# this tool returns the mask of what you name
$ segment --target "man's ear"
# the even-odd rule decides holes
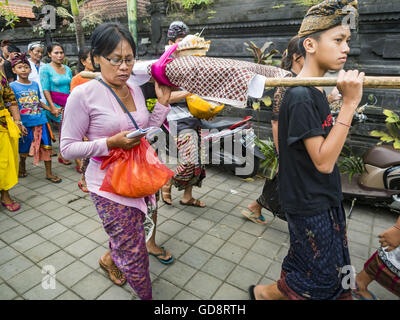
[[[314,54],[316,51],[317,44],[317,40],[314,39],[310,37],[309,37],[304,40],[303,44],[306,52],[310,54]]]

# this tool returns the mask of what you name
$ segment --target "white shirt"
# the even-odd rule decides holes
[[[34,81],[38,83],[40,91],[41,99],[42,102],[46,103],[46,99],[45,99],[40,81],[40,78],[39,73],[34,62],[29,58],[28,60],[30,64],[31,68],[31,73],[30,73],[28,78],[30,81]],[[40,62],[39,69],[45,64],[41,62]]]

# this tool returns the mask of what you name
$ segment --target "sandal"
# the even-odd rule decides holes
[[[126,279],[122,272],[119,270],[117,266],[113,263],[111,267],[107,266],[102,260],[100,257],[99,262],[99,264],[102,269],[106,272],[107,272],[110,279],[113,283],[119,286],[123,286],[126,282]],[[113,275],[116,279],[120,280],[120,282],[116,282],[116,281],[112,279],[111,275]]]
[[[62,182],[62,179],[56,176],[52,178],[48,177],[45,178],[53,183],[57,183],[57,184]]]
[[[160,248],[163,249],[163,252],[159,254],[156,254],[149,252],[149,255],[151,255],[157,258],[157,260],[163,264],[167,265],[172,263],[174,261],[174,257],[172,254],[170,258],[165,260],[160,258],[162,256],[167,256],[167,252],[165,248],[163,247]]]
[[[70,165],[73,163],[67,160],[61,159],[63,158],[58,157],[58,162],[63,164],[66,165]]]
[[[165,191],[162,189],[166,186],[163,186],[161,189],[161,198],[164,203],[168,205],[172,205],[171,190],[171,188],[169,191]],[[170,202],[167,202],[168,201]]]
[[[192,206],[201,208],[205,208],[206,207],[205,205],[203,206],[201,205],[201,201],[197,199],[192,198],[187,202],[182,202],[182,200],[180,200],[180,204],[183,205],[188,206]]]
[[[81,181],[79,181],[78,184],[78,186],[83,192],[88,193],[89,191],[86,186],[85,187]]]
[[[76,165],[75,168],[78,173],[82,174],[82,170],[81,170],[80,166]]]
[[[253,212],[245,210],[242,210],[241,212],[243,216],[244,216],[253,222],[257,224],[264,225],[268,223],[265,220],[265,219],[261,213],[259,217],[255,217]]]
[[[1,202],[2,206],[4,206],[8,211],[13,212],[17,211],[21,208],[20,204],[19,204],[16,202],[14,202],[10,204],[4,203],[2,200]]]
[[[251,285],[248,289],[249,297],[250,295],[250,300],[256,300],[254,292],[255,286],[256,285]]]
[[[20,171],[18,175],[19,178],[23,178],[28,176],[27,172],[25,171]]]
[[[356,285],[356,289],[352,290],[354,289],[351,290],[352,294],[352,296],[358,300],[377,300],[377,298],[371,291],[367,290],[368,292],[372,297],[373,298],[368,298],[364,297],[358,293],[358,289],[359,290],[357,283]]]

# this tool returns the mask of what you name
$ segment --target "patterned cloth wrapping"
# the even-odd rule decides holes
[[[263,65],[239,60],[192,56],[186,56],[174,59],[167,64],[165,70],[166,76],[171,83],[205,99],[242,108],[246,107],[249,88],[250,83],[257,74],[266,77],[285,77],[291,74],[287,71],[276,67]],[[151,74],[150,66],[147,71]]]
[[[309,9],[303,21],[300,29],[298,33],[298,37],[304,37],[313,33],[329,29],[336,26],[348,21],[344,20],[346,17],[352,15],[355,19],[357,25],[358,23],[358,0],[326,0],[317,5],[314,6]]]

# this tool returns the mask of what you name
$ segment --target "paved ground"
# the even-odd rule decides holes
[[[209,168],[202,189],[196,188],[195,195],[208,204],[206,209],[180,206],[179,199],[182,193],[173,189],[174,206],[167,206],[160,202],[157,237],[157,242],[172,251],[177,260],[170,266],[161,265],[154,257],[150,257],[150,269],[152,277],[154,299],[248,299],[247,289],[250,284],[268,284],[279,278],[281,262],[288,250],[288,231],[286,223],[263,211],[268,222],[267,226],[259,226],[242,217],[240,211],[257,198],[264,181],[258,177],[253,181],[244,181],[216,167]],[[45,180],[43,166],[33,167],[31,158],[27,160],[28,177],[22,179],[10,192],[23,205],[20,211],[13,213],[0,209],[0,299],[138,299],[127,284],[121,288],[112,284],[99,267],[98,260],[108,247],[107,236],[103,229],[90,197],[79,190],[77,186],[79,175],[72,166],[62,166],[53,158],[54,172],[63,178],[63,182],[57,185]],[[363,264],[378,247],[377,235],[393,224],[397,218],[396,213],[358,206],[349,222],[349,238],[352,263],[359,272]],[[42,266],[53,265],[56,271],[56,289],[43,289],[42,280],[45,275],[42,271]],[[369,288],[381,299],[398,299],[392,294],[374,283]]]

